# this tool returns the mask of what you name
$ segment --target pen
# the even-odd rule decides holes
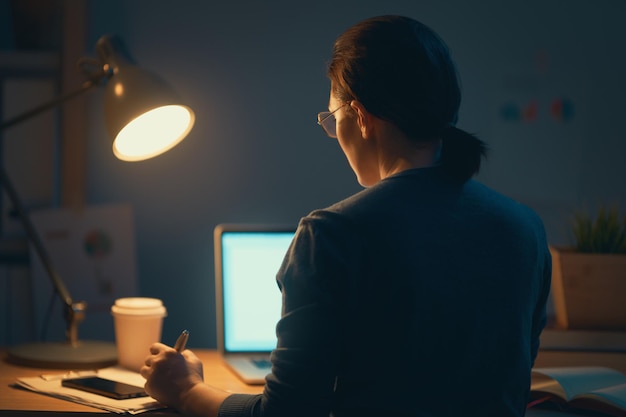
[[[183,330],[181,334],[176,341],[174,348],[176,351],[180,352],[184,350],[188,339],[189,337],[189,333],[187,330]]]

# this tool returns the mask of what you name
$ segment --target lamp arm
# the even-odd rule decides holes
[[[12,126],[50,109],[57,107],[60,104],[70,99],[88,91],[98,85],[99,81],[97,80],[87,80],[79,88],[75,90],[60,96],[49,102],[43,104],[6,121],[2,122],[0,126],[0,132]]]
[[[85,302],[73,302],[68,290],[59,276],[52,266],[52,263],[39,235],[36,231],[21,202],[17,193],[4,168],[0,165],[0,182],[8,195],[18,215],[28,237],[31,242],[51,281],[55,290],[64,303],[64,317],[67,325],[66,334],[67,340],[72,347],[78,346],[78,326],[84,318],[86,306]]]
[[[52,281],[54,288],[61,298],[66,307],[71,307],[73,301],[66,287],[52,266],[52,262],[46,250],[40,237],[27,214],[21,201],[4,167],[0,167],[0,181],[10,199],[13,206],[16,211],[29,240],[30,240],[47,273]]]
[[[0,166],[0,181],[11,201],[18,215],[28,237],[31,242],[51,281],[55,290],[64,303],[64,315],[67,325],[66,335],[69,343],[73,346],[78,346],[78,325],[84,318],[84,312],[87,304],[83,302],[74,303],[68,291],[63,282],[52,266],[52,263],[39,235],[36,231],[21,202],[17,193],[4,168]]]

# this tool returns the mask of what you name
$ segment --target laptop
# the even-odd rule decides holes
[[[295,233],[295,227],[272,225],[232,224],[218,224],[214,230],[214,247],[215,267],[217,334],[218,349],[225,363],[240,379],[249,384],[264,384],[266,375],[272,371],[268,356],[276,346],[277,340],[275,329],[281,313],[282,296],[276,282],[276,276]]]

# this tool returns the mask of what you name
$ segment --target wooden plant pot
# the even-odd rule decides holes
[[[564,329],[626,330],[626,255],[604,254],[592,254],[580,253],[568,248],[562,248],[550,247],[553,265],[551,290],[555,312],[556,327]]]

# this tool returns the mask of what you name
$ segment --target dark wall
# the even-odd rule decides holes
[[[316,113],[326,109],[329,85],[324,72],[335,36],[357,20],[378,14],[407,14],[431,26],[448,42],[462,78],[464,94],[459,126],[484,138],[492,148],[480,180],[536,209],[545,221],[551,243],[568,243],[567,220],[574,210],[599,203],[625,202],[626,192],[620,180],[626,178],[623,157],[626,151],[619,122],[626,112],[624,101],[626,62],[620,52],[626,32],[620,19],[626,11],[625,2],[604,0],[591,4],[587,1],[551,2],[536,0],[526,2],[478,1],[317,1],[304,4],[291,1],[217,1],[112,0],[90,2],[89,31],[90,46],[105,32],[120,35],[138,63],[157,72],[173,84],[196,113],[196,127],[181,145],[156,159],[138,163],[125,163],[114,158],[102,124],[99,97],[93,96],[88,161],[88,200],[89,204],[132,203],[134,210],[140,295],[163,298],[169,312],[164,328],[164,341],[172,342],[183,327],[192,331],[191,347],[215,347],[212,229],[220,222],[262,222],[293,223],[313,209],[323,207],[360,189],[336,142],[326,137],[316,123]]]

